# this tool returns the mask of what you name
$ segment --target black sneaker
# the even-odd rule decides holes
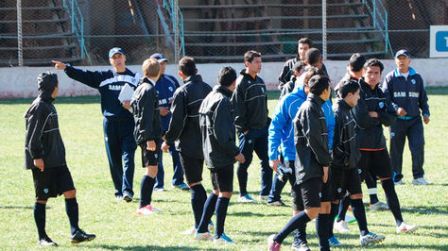
[[[43,247],[48,247],[53,246],[55,247],[59,245],[56,243],[47,236],[43,238],[38,241],[38,244]]]
[[[133,196],[129,193],[124,193],[123,198],[123,200],[129,203],[130,202],[132,202],[133,198]]]
[[[72,235],[71,239],[71,243],[73,244],[82,243],[80,242],[90,241],[96,238],[96,235],[92,234],[89,234],[80,229],[79,229],[75,232],[76,233]]]

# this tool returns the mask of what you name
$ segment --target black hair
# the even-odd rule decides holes
[[[301,37],[298,41],[298,44],[308,44],[310,48],[311,46],[312,48],[312,43],[311,39],[310,39],[307,37],[303,37],[302,39]]]
[[[355,92],[359,90],[360,86],[358,82],[354,80],[347,80],[342,83],[342,87],[341,85],[338,90],[339,94],[342,98],[344,98],[350,93],[354,94]]]
[[[317,76],[313,76],[309,81],[309,85],[310,91],[313,95],[319,96],[326,90],[330,87],[330,80],[328,77],[320,75],[315,75]]]
[[[378,67],[380,68],[380,72],[381,74],[384,69],[384,66],[380,60],[376,58],[372,58],[368,60],[367,61],[364,65],[364,69],[367,69],[369,67]]]
[[[182,58],[181,58],[179,62],[179,69],[184,75],[188,77],[197,74],[197,70],[195,62],[193,58],[191,57],[186,56]]]
[[[229,66],[226,66],[222,68],[221,69],[219,72],[218,79],[218,83],[223,86],[227,87],[229,86],[236,80],[237,76],[236,72],[233,68]]]
[[[294,64],[293,69],[295,71],[296,71],[300,72],[305,66],[305,65],[302,61],[298,61]]]
[[[366,62],[366,58],[362,55],[358,53],[354,53],[350,58],[349,63],[350,70],[354,72],[358,72],[362,70],[363,67]]]
[[[308,65],[313,65],[313,66],[320,61],[322,56],[321,57],[321,52],[316,48],[310,48],[307,52],[305,58],[305,60]]]
[[[252,63],[253,59],[257,57],[261,57],[261,53],[254,50],[249,50],[251,51],[247,51],[244,55],[244,62],[247,62]]]

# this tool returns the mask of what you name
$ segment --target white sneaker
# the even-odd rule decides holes
[[[396,232],[399,233],[410,233],[415,231],[418,227],[415,225],[409,225],[404,222],[402,222],[400,226],[397,227]]]
[[[194,236],[195,241],[196,240],[200,240],[200,241],[204,240],[209,241],[207,240],[212,240],[213,238],[213,236],[208,232],[202,233],[198,233],[196,232]]]
[[[421,178],[414,179],[412,182],[413,185],[427,185],[431,184],[430,182],[425,179],[426,178],[421,177]]]
[[[402,185],[406,184],[405,183],[402,178],[401,180],[394,182],[395,186]]]
[[[377,203],[373,204],[372,203],[369,207],[370,210],[375,211],[389,210],[389,206],[386,203],[379,201]]]
[[[360,236],[360,241],[362,247],[370,245],[368,244],[377,243],[383,241],[385,238],[385,236],[377,234],[370,232],[364,236]]]
[[[343,221],[335,222],[334,225],[334,230],[340,233],[348,233],[349,231],[348,225],[347,222],[342,220]]]
[[[238,202],[243,203],[255,203],[256,201],[248,194],[241,196],[238,198]]]

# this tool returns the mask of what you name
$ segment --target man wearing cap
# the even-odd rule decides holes
[[[161,53],[154,53],[149,57],[156,59],[160,65],[160,76],[156,83],[155,88],[157,92],[161,120],[162,134],[164,135],[168,128],[171,117],[170,107],[172,103],[175,90],[179,87],[179,83],[175,77],[171,75],[165,74],[166,66],[168,60]],[[183,175],[184,175],[181,163],[180,164],[179,153],[172,144],[169,149],[172,158],[173,166],[173,171],[172,186],[184,190],[189,190],[188,186],[184,182]],[[156,182],[154,187],[155,191],[164,191],[164,174],[162,152],[160,150],[159,155],[158,172]]]
[[[423,162],[424,164],[424,133],[422,121],[422,115],[424,124],[429,124],[430,113],[428,103],[428,98],[425,89],[422,77],[410,65],[411,61],[410,54],[407,50],[403,49],[397,52],[395,56],[396,69],[388,73],[381,87],[387,97],[391,100],[394,110],[398,116],[397,121],[390,129],[390,149],[392,165],[394,172],[394,180],[395,184],[404,184],[402,180],[403,176],[402,171],[402,158],[405,141],[407,136],[412,157],[412,165],[413,179],[412,184],[417,185],[426,185],[430,183],[424,177]]]
[[[38,84],[39,95],[33,102],[25,114],[26,125],[25,146],[25,165],[26,169],[31,169],[35,188],[36,200],[34,207],[34,217],[36,225],[38,231],[39,245],[44,246],[57,246],[56,242],[49,238],[45,230],[46,218],[46,204],[49,198],[58,196],[63,194],[65,198],[66,213],[69,219],[71,232],[71,243],[78,243],[93,240],[96,236],[93,234],[89,234],[80,229],[78,225],[79,213],[78,205],[76,197],[76,191],[72,177],[67,165],[65,157],[65,147],[59,129],[58,117],[56,109],[53,103],[58,94],[58,79],[56,74],[48,73],[43,73],[39,75],[37,80]]]
[[[134,156],[136,148],[136,143],[133,136],[134,124],[134,120],[132,114],[123,107],[128,106],[130,102],[123,102],[122,104],[118,98],[121,90],[126,84],[135,89],[139,80],[139,75],[126,68],[126,57],[123,49],[116,47],[109,50],[109,59],[112,69],[104,71],[94,71],[82,70],[62,62],[53,60],[56,69],[62,70],[71,78],[98,90],[101,97],[101,109],[104,117],[103,124],[105,145],[111,174],[115,189],[115,196],[118,201],[122,199],[128,202],[132,201],[133,196]]]

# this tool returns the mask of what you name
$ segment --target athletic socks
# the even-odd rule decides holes
[[[46,204],[43,204],[36,202],[34,206],[34,217],[36,225],[38,232],[39,240],[40,240],[47,237],[46,230],[45,232],[46,214]]]
[[[197,230],[198,233],[203,233],[208,232],[208,225],[215,209],[218,196],[212,192],[208,197],[204,205],[203,211],[200,223]]]
[[[298,214],[292,217],[289,221],[279,233],[274,237],[274,241],[279,242],[277,243],[282,243],[285,238],[293,231],[296,229],[300,230],[306,228],[306,224],[311,220],[308,216],[304,211],[303,211]]]
[[[369,174],[368,174],[365,180],[366,184],[368,188],[368,192],[370,200],[370,203],[371,205],[377,203],[379,200],[377,196],[377,184],[375,179]]]
[[[144,175],[141,181],[140,202],[139,208],[140,207],[141,208],[146,206],[147,205],[151,204],[153,188],[155,183],[155,178],[145,175]]]
[[[217,236],[219,238],[223,234],[224,230],[225,218],[226,220],[228,206],[229,204],[229,198],[221,197],[219,197],[216,204],[216,229],[215,236]]]
[[[237,175],[239,186],[240,192],[240,196],[243,196],[247,194],[247,187],[248,173],[247,168],[238,166],[237,171]]]
[[[395,190],[394,184],[391,178],[386,180],[382,180],[381,182],[386,196],[387,203],[395,219],[397,227],[398,226],[400,226],[403,221],[401,210],[398,197]]]
[[[333,229],[334,225],[334,221],[336,216],[338,213],[339,208],[339,204],[337,204],[331,203],[331,209],[329,217],[329,226],[328,233],[329,237],[330,237],[334,236]]]
[[[338,212],[336,220],[337,222],[341,221],[345,221],[346,214],[348,210],[348,208],[350,204],[350,197],[348,196],[344,196],[342,200],[340,201],[339,205]]]
[[[199,184],[195,185],[190,188],[191,194],[191,203],[194,216],[195,220],[195,229],[197,229],[201,220],[202,215],[204,207],[204,204],[207,198],[206,192],[202,184]]]
[[[328,238],[329,240],[329,223],[330,215],[328,214],[319,214],[316,220],[316,228],[317,234],[319,238],[319,242],[320,250],[325,251],[330,250],[329,243]]]
[[[75,233],[79,228],[78,226],[79,214],[78,204],[76,198],[71,198],[69,199],[65,199],[66,213],[69,219],[71,231],[71,234],[74,235]]]
[[[354,216],[356,218],[360,232],[361,236],[363,236],[369,233],[367,226],[367,222],[366,218],[365,207],[364,207],[362,199],[352,199],[351,202],[351,204]]]

